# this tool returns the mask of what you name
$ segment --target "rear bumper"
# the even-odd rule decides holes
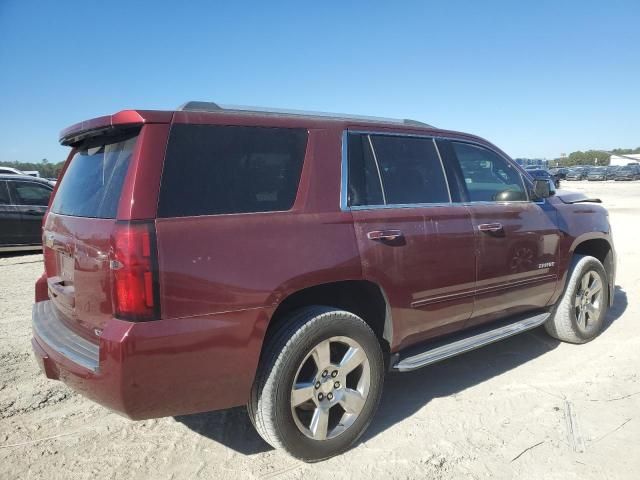
[[[49,300],[34,304],[32,351],[47,378],[61,380],[76,391],[104,406],[133,419],[157,418],[227,408],[245,404],[248,400],[257,365],[268,314],[262,308],[207,316],[136,323],[113,319],[108,322],[97,342],[93,343],[74,333],[58,319]]]

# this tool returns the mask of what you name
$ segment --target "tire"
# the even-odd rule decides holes
[[[258,432],[267,443],[286,452],[292,456],[307,462],[319,461],[344,452],[355,443],[369,425],[378,406],[384,381],[384,361],[379,341],[369,326],[359,317],[349,312],[322,306],[312,306],[292,313],[266,343],[247,407],[249,415]],[[294,384],[304,388],[296,389],[294,395]],[[292,406],[301,401],[297,407]]]
[[[569,271],[569,278],[564,292],[554,309],[551,316],[545,323],[545,328],[549,335],[561,341],[578,344],[586,343],[598,336],[602,329],[608,309],[609,299],[609,289],[606,271],[600,261],[593,257],[584,255],[574,255],[571,267]],[[601,289],[596,290],[598,282]],[[586,306],[591,305],[593,310]]]

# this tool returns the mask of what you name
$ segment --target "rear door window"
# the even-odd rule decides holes
[[[171,130],[162,177],[158,213],[158,217],[175,217],[256,212],[283,211],[291,209],[296,196],[306,148],[307,130],[301,129],[175,124]]]
[[[382,186],[379,170],[374,158],[371,146],[371,140],[369,135],[359,134],[349,134],[348,139],[348,176],[349,180],[348,193],[348,204],[351,206],[384,205],[384,200],[382,192]]]
[[[50,209],[55,213],[72,216],[99,218],[116,218],[120,196],[135,144],[138,137],[139,129],[121,133],[116,137],[109,137],[92,139],[77,147],[78,151],[74,156],[62,178]]]
[[[33,182],[13,181],[9,181],[9,186],[13,199],[13,203],[17,205],[32,206],[47,206],[53,189]]]
[[[443,167],[432,139],[426,138],[395,136],[371,135],[375,158],[379,166],[384,188],[386,204],[446,203],[450,202],[448,189]]]
[[[349,173],[349,185],[348,198],[350,206],[398,205],[440,203],[449,203],[451,200],[444,170],[434,143],[433,139],[398,135],[356,134],[349,134],[348,151]]]
[[[7,182],[1,181],[0,182],[0,205],[10,205],[11,203],[8,190],[6,183]]]

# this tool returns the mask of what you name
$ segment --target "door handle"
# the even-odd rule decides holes
[[[28,210],[23,213],[25,213],[29,215],[40,215],[43,213],[37,210],[35,210],[31,209],[33,210]]]
[[[388,241],[395,240],[403,236],[402,232],[399,230],[376,230],[367,233],[367,238],[371,240],[378,241]]]
[[[503,225],[500,223],[489,223],[487,224],[482,224],[478,225],[478,230],[482,232],[498,232],[503,231]]]

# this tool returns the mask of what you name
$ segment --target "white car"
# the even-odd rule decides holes
[[[11,167],[4,166],[0,166],[0,174],[14,174],[23,175],[26,173]]]

